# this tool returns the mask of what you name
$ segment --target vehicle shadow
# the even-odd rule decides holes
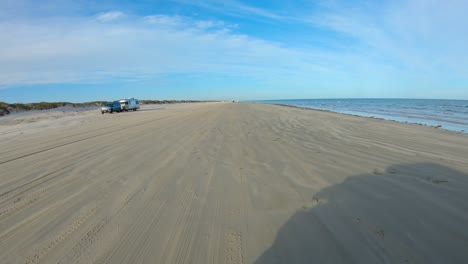
[[[142,112],[151,111],[157,111],[166,109],[162,107],[161,107],[159,108],[149,108],[139,109],[138,111]]]
[[[393,165],[385,170],[377,170],[367,175],[359,175],[350,177],[342,183],[324,189],[312,197],[311,204],[305,206],[288,220],[280,229],[272,246],[263,253],[255,262],[256,264],[287,263],[462,263],[468,263],[468,174],[441,165],[429,163]]]

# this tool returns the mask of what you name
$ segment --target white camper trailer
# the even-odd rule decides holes
[[[132,110],[135,111],[139,109],[140,109],[140,105],[139,100],[132,98],[128,99],[123,99],[119,100],[119,101],[121,108],[122,111],[128,111]]]

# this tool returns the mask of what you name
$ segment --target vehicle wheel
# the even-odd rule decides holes
[[[104,114],[103,110],[101,113]]]

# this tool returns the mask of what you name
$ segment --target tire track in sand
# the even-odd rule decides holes
[[[33,264],[39,262],[43,258],[48,255],[50,251],[51,251],[58,245],[65,240],[77,230],[81,226],[92,216],[96,213],[99,208],[103,205],[103,200],[96,201],[96,205],[89,209],[84,213],[78,216],[76,220],[71,224],[63,231],[48,243],[46,246],[25,258],[25,264]]]

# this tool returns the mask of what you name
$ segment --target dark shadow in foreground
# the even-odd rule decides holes
[[[376,170],[373,174],[353,176],[342,183],[324,189],[312,197],[313,204],[297,212],[278,232],[273,245],[256,260],[256,264],[287,263],[439,263],[468,263],[468,175],[464,173],[436,164],[423,163],[392,166],[383,171]]]

